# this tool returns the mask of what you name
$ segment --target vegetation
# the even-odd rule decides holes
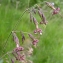
[[[18,38],[19,36],[20,41],[20,45],[23,46],[24,46],[25,49],[28,49],[26,48],[28,45],[31,46],[29,45],[30,37],[28,35],[28,33],[32,33],[34,37],[39,37],[39,41],[37,47],[35,48],[32,46],[34,50],[33,53],[33,54],[29,60],[32,60],[33,62],[34,63],[63,63],[63,49],[62,51],[63,47],[63,23],[62,19],[63,21],[62,12],[63,14],[62,3],[63,5],[62,1],[56,0],[57,1],[53,0],[51,1],[47,0],[50,2],[54,2],[55,6],[60,8],[60,10],[59,14],[52,15],[52,9],[51,9],[45,4],[44,0],[26,0],[28,1],[24,0],[1,0],[0,3],[1,3],[0,6],[0,63],[9,63],[7,62],[11,63],[11,59],[13,59],[14,58],[12,54],[11,55],[12,49],[13,51],[16,46],[13,40],[12,39],[12,33],[9,38],[9,34],[13,31],[19,31],[28,32],[24,34],[26,39],[25,38],[24,44],[22,44],[22,39],[21,41],[22,36],[21,38],[20,33],[17,33]],[[30,20],[29,13],[27,10],[23,15],[23,12],[27,9],[35,6],[37,3],[42,9],[45,15],[48,22],[47,25],[42,24],[40,25],[39,23],[39,26],[43,31],[43,33],[40,37],[39,33],[38,35],[36,35],[33,33],[31,32],[33,32],[34,29],[35,31],[35,27],[34,23],[31,23]],[[36,15],[33,15],[37,18],[38,22],[40,22],[40,17],[38,16],[38,12]],[[18,4],[15,2],[19,1]],[[16,63],[19,63],[17,60]],[[42,1],[42,5],[41,3]]]

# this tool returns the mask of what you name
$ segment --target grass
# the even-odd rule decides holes
[[[32,30],[34,30],[34,27],[31,26],[34,26],[35,25],[30,23],[29,14],[27,12],[23,16],[21,20],[21,16],[23,14],[24,11],[23,10],[17,10],[13,8],[10,8],[8,6],[2,6],[0,7],[0,42],[1,44],[0,44],[0,50],[1,52],[0,52],[0,58],[3,57],[2,59],[2,61],[4,61],[4,63],[6,63],[6,61],[8,61],[9,60],[10,61],[9,56],[7,55],[5,57],[3,57],[7,52],[12,51],[15,48],[15,43],[13,42],[13,40],[12,40],[12,35],[9,38],[7,42],[6,41],[10,33],[11,33],[11,31],[16,31],[17,29],[18,31],[24,31],[24,32],[32,32]],[[19,22],[18,25],[15,27],[16,24],[18,20]],[[22,38],[18,35],[20,37],[20,39]],[[21,40],[20,40],[20,43],[21,43]],[[25,35],[27,35],[26,33]],[[8,59],[6,60],[6,58]],[[31,27],[31,28],[30,28]],[[11,54],[10,54],[11,55]],[[0,61],[1,61],[1,60]]]
[[[13,9],[10,9],[5,7],[0,7],[0,23],[1,25],[0,25],[0,29],[1,31],[0,31],[0,36],[2,37],[0,39],[1,39],[0,41],[1,41],[1,45],[0,45],[1,49],[0,50],[3,49],[4,46],[5,45],[5,42],[10,32],[13,31],[13,29],[17,21],[21,18],[20,16],[21,16],[22,13],[23,11],[18,11]],[[27,24],[25,24],[24,20],[23,20],[25,18],[26,14],[22,20],[21,19],[19,24],[19,29],[17,25],[18,30],[21,30],[21,29],[24,30],[25,26],[27,31]],[[12,44],[11,42],[7,42]],[[20,23],[22,23],[22,25]],[[15,31],[16,29],[14,29]],[[29,23],[27,22],[27,23]],[[27,19],[26,20],[27,20]],[[25,24],[25,25],[24,25]],[[20,25],[21,25],[21,26]],[[23,26],[24,25],[24,26]]]
[[[40,28],[44,29],[45,28],[45,30],[43,30],[43,34],[40,39],[40,41],[38,45],[37,49],[34,49],[34,52],[32,60],[35,62],[33,63],[63,63],[63,17],[62,19],[59,15],[51,16],[50,18],[49,14],[51,13],[48,12],[46,13],[45,14],[47,18],[48,22],[48,23],[46,27],[46,28],[42,26],[41,24],[40,27]],[[7,43],[7,46],[5,43],[6,39],[7,39],[10,32],[14,30],[21,30],[27,32],[33,32],[31,31],[35,29],[34,24],[31,24],[29,20],[29,14],[27,13],[26,12],[22,18],[22,21],[21,18],[22,13],[23,15],[23,10],[19,11],[21,10],[17,10],[13,8],[14,9],[7,7],[9,6],[4,7],[6,6],[1,6],[0,9],[0,57],[1,57],[7,52],[13,50],[14,47],[15,49],[15,44],[12,40],[12,34],[10,37]],[[8,59],[10,62],[9,56],[7,55],[3,58],[1,59],[5,62],[3,63],[7,63],[6,62]],[[19,21],[20,19],[20,22],[19,22],[17,27],[15,29],[14,27],[17,21]],[[61,14],[63,12],[61,9]],[[62,9],[61,5],[60,8]],[[38,20],[39,20],[39,19],[37,16]],[[6,49],[3,49],[4,48]],[[6,59],[7,57],[7,60]]]
[[[63,49],[62,51],[63,47],[63,32],[62,34],[63,30],[63,24],[62,19],[58,16],[59,17],[55,17],[54,19],[49,20],[49,22],[47,26],[46,27],[45,31],[44,31],[39,43],[39,44],[36,50],[36,54],[35,52],[34,54],[35,59],[34,57],[34,63],[39,63],[37,62],[42,63],[63,63]],[[52,16],[52,18],[53,18],[53,17]]]

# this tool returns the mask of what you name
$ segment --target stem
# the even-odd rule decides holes
[[[12,51],[11,51],[9,52],[8,52],[1,57],[0,60],[8,54],[12,53]]]
[[[28,0],[28,7],[29,9],[30,0]]]
[[[22,32],[24,33],[29,34],[28,32]],[[22,31],[13,31],[16,32],[20,32]]]

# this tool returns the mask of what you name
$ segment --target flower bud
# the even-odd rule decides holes
[[[34,32],[35,34],[40,33],[38,34],[42,35],[42,30],[38,28],[39,29],[34,30]]]
[[[21,62],[25,60],[25,55],[20,53],[20,52],[15,53],[17,54],[17,58],[19,58],[17,60],[21,61]]]
[[[52,14],[55,15],[53,14],[58,14],[60,10],[60,8],[56,8],[55,11],[54,9]]]
[[[34,39],[34,41],[32,43],[33,45],[37,45],[38,41],[38,39]]]
[[[25,38],[24,34],[21,32],[20,31],[22,38],[22,44],[24,42]]]
[[[24,48],[20,46],[20,47],[15,48],[14,51],[16,52],[25,50],[24,49]]]
[[[46,26],[47,23],[46,18],[41,10],[38,10],[38,13],[42,20],[40,23],[41,24],[45,24]]]
[[[12,30],[13,39],[16,44],[16,47],[19,47],[19,40],[15,32],[13,31]]]
[[[42,20],[42,15],[43,13],[39,10],[38,9],[38,13]]]
[[[37,29],[38,27],[38,22],[35,17],[33,17],[33,21],[36,26]]]

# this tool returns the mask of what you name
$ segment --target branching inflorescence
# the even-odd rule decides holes
[[[31,47],[27,49],[29,50],[25,51],[25,48],[22,46],[21,46],[19,42],[20,42],[19,39],[16,34],[18,32],[16,31],[12,31],[12,33],[13,39],[16,44],[16,46],[14,50],[13,49],[12,53],[15,58],[15,60],[17,60],[23,63],[33,63],[33,61],[29,60],[28,57],[31,57],[33,53],[33,49],[32,46],[34,46],[36,48],[39,41],[40,40],[36,38],[38,37],[34,37],[31,33],[27,33],[27,34],[31,40],[30,39],[31,45],[30,44]],[[48,22],[41,7],[37,5],[33,7],[32,6],[31,10],[28,10],[30,14],[30,22],[33,23],[34,23],[36,29],[32,32],[35,34],[39,34],[42,35],[43,31],[42,30],[39,26],[39,24],[42,24],[47,25]],[[53,6],[50,2],[46,2],[47,6],[51,8],[52,8],[53,12],[51,13],[54,15],[59,13],[60,9],[61,8],[55,8],[54,5]],[[26,39],[24,33],[25,35],[25,32],[19,31],[17,31],[21,34],[22,38],[22,45],[24,43],[25,39]],[[38,15],[41,19],[41,22],[38,21],[34,15],[35,14],[38,13]],[[12,63],[16,63],[15,62],[12,58],[11,61]],[[25,54],[25,52],[26,52],[26,53]],[[27,54],[27,55],[26,56],[26,54]]]

